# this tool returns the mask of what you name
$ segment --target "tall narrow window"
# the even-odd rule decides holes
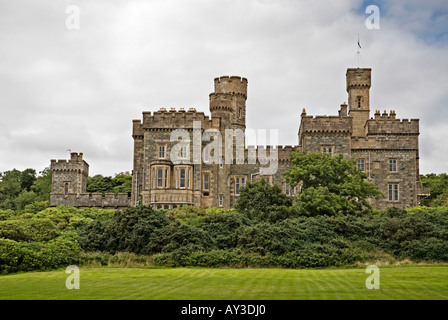
[[[165,169],[165,188],[168,188],[168,169]]]
[[[238,195],[239,195],[240,183],[240,179],[241,178],[237,177],[235,179],[235,194]]]
[[[159,154],[159,158],[162,159],[166,158],[165,157],[165,146],[162,145],[158,147],[159,151],[158,149]]]
[[[222,207],[223,205],[223,196],[221,193],[219,196],[219,206]]]
[[[180,188],[185,188],[186,183],[185,179],[186,181],[186,170],[184,169],[180,169]]]
[[[68,194],[68,183],[65,183],[65,194]]]
[[[396,172],[397,170],[397,160],[395,159],[389,159],[389,171],[392,172]]]
[[[186,159],[187,157],[187,146],[181,146],[181,157],[182,159]]]
[[[359,95],[357,98],[357,104],[358,108],[361,108],[361,98]]]
[[[203,189],[207,191],[209,190],[209,175],[210,174],[206,173],[203,178],[204,178],[203,183]]]
[[[157,169],[157,187],[159,188],[163,188],[163,169],[159,168],[161,169]]]
[[[187,188],[190,188],[190,169],[188,169],[187,174]]]
[[[399,185],[397,184],[389,184],[388,187],[389,201],[399,201]]]
[[[244,187],[246,185],[246,181],[245,177],[241,177],[241,187]]]
[[[285,184],[285,191],[286,195],[288,195],[289,197],[290,193],[290,187],[288,183],[286,181]]]

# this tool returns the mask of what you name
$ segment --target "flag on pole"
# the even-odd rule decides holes
[[[360,42],[358,37],[358,47],[361,48]]]

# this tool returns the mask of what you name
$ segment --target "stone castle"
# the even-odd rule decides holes
[[[373,208],[382,209],[393,206],[405,208],[416,206],[420,188],[419,175],[419,150],[418,145],[419,119],[397,119],[394,110],[382,113],[378,110],[370,117],[369,91],[371,84],[371,68],[348,68],[346,75],[346,87],[348,94],[348,104],[343,103],[335,116],[310,116],[303,108],[298,135],[298,144],[294,146],[244,146],[244,135],[246,124],[247,79],[235,76],[225,76],[214,79],[214,91],[209,96],[210,117],[192,108],[179,110],[162,108],[154,112],[143,112],[143,120],[133,120],[134,157],[133,166],[133,189],[131,194],[87,194],[86,181],[88,174],[88,165],[79,153],[71,153],[71,160],[52,160],[53,184],[50,205],[71,205],[81,208],[89,207],[120,208],[142,204],[164,209],[168,209],[183,205],[230,208],[234,206],[241,188],[249,181],[262,178],[271,184],[278,184],[288,196],[301,191],[296,187],[292,188],[284,181],[284,174],[290,167],[289,154],[296,150],[307,150],[314,153],[320,152],[332,155],[342,154],[347,158],[355,158],[359,169],[364,170],[369,180],[379,187],[386,197],[372,201]],[[225,137],[236,141],[238,131],[243,133],[242,149],[237,150],[236,145],[227,146],[216,142],[216,137]],[[171,139],[178,128],[186,132],[187,140]],[[273,164],[276,170],[271,172],[265,169]],[[173,161],[173,153],[181,160]]]

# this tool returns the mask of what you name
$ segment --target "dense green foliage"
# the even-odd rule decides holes
[[[418,262],[448,262],[448,207],[421,207],[405,210],[394,208],[383,211],[371,210],[367,198],[379,196],[379,192],[352,163],[342,158],[296,152],[291,155],[292,166],[285,177],[290,186],[300,182],[301,192],[296,196],[286,196],[278,185],[271,185],[262,179],[249,183],[240,189],[240,195],[234,210],[225,210],[216,208],[180,207],[169,210],[158,210],[144,205],[117,211],[93,209],[78,210],[72,207],[46,208],[51,187],[51,171],[46,169],[37,176],[34,170],[28,169],[22,172],[15,170],[2,173],[0,184],[0,273],[57,268],[71,264],[113,263],[128,254],[128,264],[137,263],[167,266],[188,266],[279,267],[296,268],[353,266],[360,263],[391,263],[406,259]],[[111,178],[98,175],[89,179],[88,189],[92,192],[130,192],[132,178],[127,172]],[[445,175],[427,177],[421,181],[438,192],[432,200],[432,204],[440,202],[446,192]]]
[[[114,212],[110,211],[92,209],[80,210],[70,207],[59,207],[55,208],[48,208],[34,214],[28,213],[16,213],[11,210],[0,211],[0,273],[46,269],[51,269],[79,262],[78,254],[83,251],[78,243],[79,236],[77,230],[83,226],[98,221],[109,220]]]
[[[70,207],[47,208],[35,214],[27,213],[18,214],[10,210],[0,211],[0,273],[54,268],[71,264],[96,263],[106,264],[113,263],[118,256],[127,252],[134,255],[128,263],[145,263],[151,265],[178,266],[201,266],[266,267],[275,266],[293,268],[351,266],[361,263],[391,263],[407,259],[417,262],[448,262],[448,210],[444,208],[414,208],[407,211],[395,208],[373,214],[355,215],[339,215],[299,216],[279,218],[274,221],[259,219],[260,215],[250,217],[235,210],[224,210],[182,207],[172,211],[156,210],[152,207],[141,206],[120,211],[111,211],[92,209],[80,210]]]
[[[38,177],[35,169],[25,169],[23,172],[16,169],[0,173],[0,209],[10,209],[22,211],[29,205],[35,202],[40,203],[39,207],[42,208],[42,204],[49,200],[50,197],[52,176],[49,168],[45,168]]]
[[[129,172],[125,172],[117,174],[113,178],[109,176],[96,175],[92,177],[88,177],[87,182],[86,190],[90,193],[107,193],[111,192],[116,193],[130,193],[132,190],[132,177]]]
[[[422,200],[423,204],[427,206],[444,206],[448,207],[448,175],[444,173],[438,175],[434,174],[428,174],[420,176],[423,192],[431,194],[426,198]]]
[[[52,185],[52,173],[50,168],[46,168],[37,174],[35,169],[26,169],[22,171],[15,169],[3,172],[0,172],[0,209],[4,210],[9,209],[20,212],[35,213],[45,209],[49,202]],[[87,182],[87,191],[93,193],[97,192],[102,193],[110,192],[117,193],[130,193],[132,189],[132,176],[127,172],[116,174],[114,178],[97,175],[93,177],[88,177]]]
[[[299,194],[297,200],[300,213],[311,216],[318,215],[355,214],[363,212],[370,212],[372,208],[368,200],[370,198],[378,198],[384,196],[375,185],[367,181],[367,177],[364,172],[356,168],[355,163],[353,159],[345,160],[342,154],[334,156],[318,153],[311,153],[297,151],[290,154],[291,168],[285,174],[286,181],[292,186],[300,184],[302,190]]]
[[[263,179],[259,180],[254,182],[248,182],[246,186],[240,189],[240,195],[235,206],[236,210],[247,215],[249,217],[273,222],[279,219],[284,219],[292,215],[293,207],[292,209],[293,199],[282,192],[281,188],[277,185],[270,185]]]

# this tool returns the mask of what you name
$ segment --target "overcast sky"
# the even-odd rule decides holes
[[[90,166],[90,175],[100,174],[112,176],[118,172],[132,171],[133,152],[132,119],[142,119],[142,111],[155,111],[162,107],[193,107],[209,115],[208,95],[213,91],[213,78],[224,75],[238,75],[248,78],[247,127],[254,129],[279,129],[279,145],[296,145],[301,110],[305,107],[310,115],[336,115],[341,103],[347,101],[345,86],[346,68],[358,66],[356,57],[358,33],[361,45],[360,67],[372,67],[371,116],[375,110],[395,110],[398,118],[420,118],[420,170],[422,174],[448,172],[448,2],[444,0],[331,1],[207,0],[119,1],[63,0],[0,0],[0,171],[30,168],[40,171],[50,165],[50,159],[66,159],[69,155],[67,149],[82,153]],[[377,5],[380,10],[380,29],[368,29],[365,23],[370,14],[365,12],[368,5]],[[74,18],[70,5],[79,8],[79,29],[72,29]]]

